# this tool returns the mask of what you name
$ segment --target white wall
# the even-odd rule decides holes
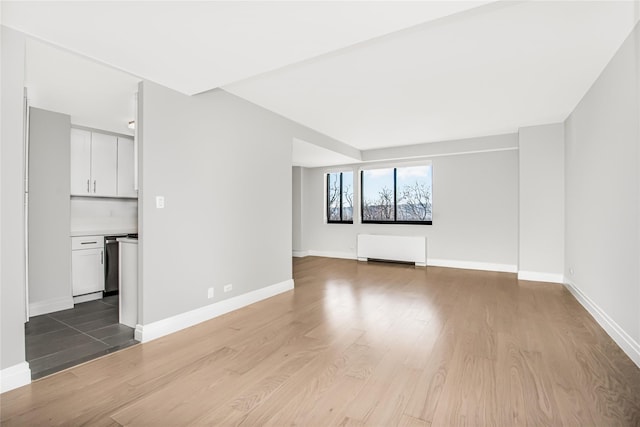
[[[29,123],[29,290],[30,316],[35,316],[73,307],[71,279],[71,243],[69,234],[70,208],[69,194],[70,190],[70,116],[31,107]]]
[[[292,226],[292,247],[294,252],[303,250],[302,237],[302,214],[304,198],[303,197],[303,168],[299,167],[293,167],[292,170]]]
[[[565,123],[566,213],[566,232],[565,273],[581,301],[592,311],[618,343],[640,366],[640,112],[639,108],[640,100],[640,31],[637,26],[634,33],[628,38]]]
[[[141,89],[140,152],[140,195],[139,199],[142,291],[142,313],[138,320],[144,325],[200,308],[210,304],[292,279],[291,261],[292,245],[292,189],[291,144],[293,138],[330,139],[219,89],[190,97],[149,82],[144,82]],[[165,196],[165,209],[155,209],[155,196]],[[215,287],[215,298],[207,299],[208,287]],[[225,284],[233,284],[233,292],[222,293]]]
[[[1,70],[1,144],[0,159],[1,163],[0,188],[0,280],[0,302],[1,306],[0,315],[0,387],[2,391],[30,381],[28,368],[25,362],[24,331],[25,311],[25,278],[24,247],[23,166],[24,161],[23,146],[23,101],[24,55],[25,38],[23,34],[1,26],[1,53],[2,57]]]
[[[324,174],[329,171],[352,170],[357,178],[359,165],[325,168],[305,168],[303,176],[303,249],[311,254],[355,258],[356,252],[356,235],[362,233],[401,235],[427,235],[427,254],[429,265],[452,265],[511,271],[516,271],[517,262],[518,230],[518,153],[516,149],[509,150],[444,156],[430,158],[433,165],[433,225],[405,225],[359,224],[357,220],[352,224],[326,224],[324,218]],[[511,135],[511,148],[517,145],[516,135]],[[401,160],[387,164],[402,164]]]
[[[554,124],[521,128],[519,133],[519,279],[563,283],[564,263],[564,124]]]
[[[78,232],[96,230],[101,230],[107,233],[111,230],[115,233],[120,233],[126,230],[137,230],[138,224],[138,199],[101,198],[71,197],[71,232]]]

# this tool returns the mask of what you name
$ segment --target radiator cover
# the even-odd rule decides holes
[[[359,234],[357,237],[357,257],[359,261],[366,261],[369,259],[376,259],[394,261],[413,262],[418,266],[426,266],[427,257],[426,236],[401,236],[383,235]]]

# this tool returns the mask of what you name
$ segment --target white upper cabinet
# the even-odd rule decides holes
[[[71,176],[70,191],[71,195],[103,197],[137,197],[137,192],[134,188],[134,146],[133,139],[84,130],[72,128],[70,145],[71,167]]]
[[[73,195],[91,195],[91,132],[83,130],[72,128],[70,141],[70,174],[71,178],[70,187],[70,193]]]
[[[109,135],[92,132],[91,151],[92,151],[91,160],[91,170],[92,180],[91,185],[92,195],[99,196],[117,196],[117,137]]]
[[[137,192],[135,188],[134,167],[134,139],[118,137],[117,140],[117,193],[119,197],[137,197]]]

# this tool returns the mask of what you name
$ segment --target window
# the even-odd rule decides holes
[[[353,172],[340,172],[336,173],[327,173],[327,223],[353,223]]]
[[[361,170],[361,186],[362,192],[361,205],[362,223],[390,223],[421,224],[432,225],[432,166],[427,165]]]

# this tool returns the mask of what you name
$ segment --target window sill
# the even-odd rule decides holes
[[[383,224],[394,225],[398,224],[411,225],[432,225],[432,221],[362,221],[362,224]]]

